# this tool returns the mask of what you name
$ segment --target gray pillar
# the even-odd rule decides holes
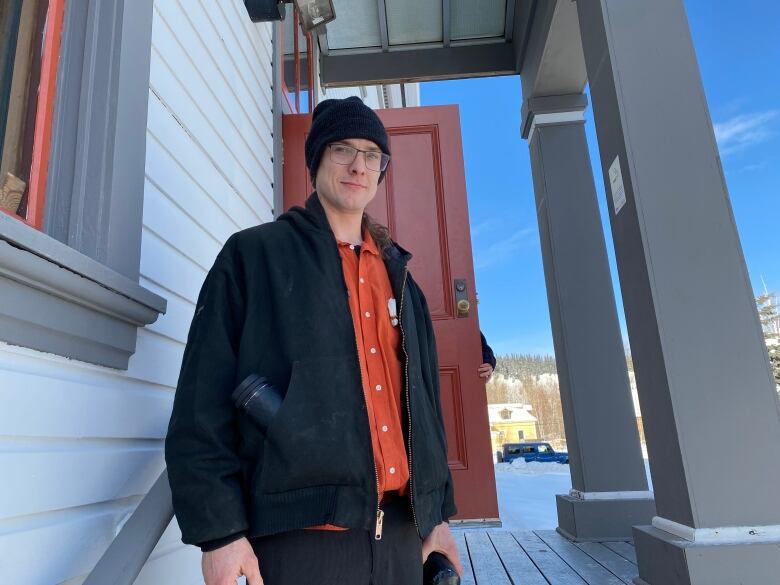
[[[630,539],[632,525],[650,522],[655,510],[652,493],[648,491],[602,228],[584,129],[585,95],[578,94],[526,100],[523,109],[523,135],[529,142],[543,260],[573,487],[571,493],[557,496],[559,532],[576,541]]]
[[[708,585],[777,583],[780,565],[780,411],[704,94],[682,0],[578,0],[577,6],[628,327],[650,459],[657,513],[651,525],[634,529],[641,583],[653,585],[704,584]]]

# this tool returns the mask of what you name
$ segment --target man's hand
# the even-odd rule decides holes
[[[479,376],[486,379],[486,381],[489,381],[492,375],[493,371],[493,367],[488,363],[484,363],[479,366],[478,370]]]
[[[453,565],[460,576],[463,576],[463,568],[459,558],[457,547],[447,522],[443,522],[437,526],[433,530],[423,541],[422,548],[423,564],[432,552],[438,552],[446,556]]]
[[[236,585],[237,579],[241,576],[246,576],[247,585],[264,585],[259,568],[258,560],[248,539],[244,537],[229,544],[215,550],[203,553],[202,562],[202,568],[205,585]]]

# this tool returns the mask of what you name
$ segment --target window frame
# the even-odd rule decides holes
[[[53,25],[62,20],[45,42],[53,44],[47,60],[46,98],[38,101],[44,112],[35,124],[38,157],[35,171],[37,207],[33,210],[38,221],[26,221],[11,213],[0,214],[0,315],[0,341],[118,369],[126,369],[136,347],[137,329],[155,321],[166,309],[166,300],[139,285],[146,135],[153,0],[50,0]],[[59,52],[52,47],[59,35]],[[56,215],[64,208],[67,216]]]

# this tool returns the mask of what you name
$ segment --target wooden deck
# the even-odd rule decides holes
[[[634,547],[631,542],[573,543],[554,531],[509,531],[498,529],[454,529],[453,533],[457,541],[465,572],[462,581],[462,585],[631,585],[638,572]]]

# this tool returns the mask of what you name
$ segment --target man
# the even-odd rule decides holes
[[[485,379],[486,383],[490,381],[497,362],[493,351],[482,332],[480,332],[481,339],[482,359],[483,363],[479,366],[478,371],[479,376]]]
[[[387,133],[377,115],[357,98],[324,101],[315,108],[306,147],[306,161],[316,190],[302,208],[294,208],[276,221],[239,232],[229,238],[207,276],[199,296],[184,355],[166,443],[166,455],[175,511],[185,543],[198,544],[204,552],[202,563],[206,585],[231,585],[244,574],[249,585],[420,585],[423,562],[432,551],[442,552],[462,571],[447,519],[456,513],[440,406],[435,341],[425,298],[406,268],[410,255],[391,240],[386,231],[363,213],[384,177],[390,154]],[[268,428],[262,430],[231,404],[231,391],[250,374],[263,375],[285,398]]]

